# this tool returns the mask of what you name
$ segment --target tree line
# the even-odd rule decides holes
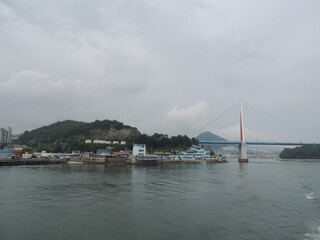
[[[32,151],[63,152],[70,152],[76,150],[83,152],[96,152],[97,149],[105,149],[109,147],[114,151],[127,150],[131,151],[134,144],[146,144],[148,152],[180,150],[185,150],[193,145],[196,145],[200,142],[194,138],[190,138],[186,135],[179,135],[170,137],[166,134],[155,133],[150,136],[146,134],[142,134],[138,135],[127,141],[125,145],[116,144],[116,145],[101,144],[91,143],[86,143],[82,140],[67,140],[63,142],[29,142],[28,148],[24,151]]]
[[[68,120],[66,121],[59,122],[30,131],[27,131],[19,137],[17,143],[28,146],[28,151],[37,151],[58,152],[70,152],[74,150],[79,150],[82,152],[93,152],[97,149],[104,149],[108,147],[112,147],[114,151],[125,150],[131,150],[134,143],[139,144],[146,144],[149,152],[161,151],[182,150],[189,148],[190,146],[198,144],[198,140],[194,138],[190,138],[185,135],[169,136],[165,134],[154,133],[153,135],[142,134],[135,128],[124,124],[115,120],[112,121],[108,120],[99,121],[99,120],[89,123]],[[124,129],[128,129],[130,133],[125,139],[120,139],[126,141],[126,145],[113,145],[90,143],[85,143],[84,139],[93,139],[94,133],[102,133],[110,129],[119,130]]]
[[[280,154],[279,157],[285,159],[320,159],[320,146],[312,145],[306,145],[304,146],[298,147],[290,149],[289,148],[285,148]]]
[[[68,120],[64,121],[59,121],[53,124],[46,126],[30,131],[25,131],[18,139],[18,143],[23,144],[28,144],[49,143],[56,142],[61,143],[73,140],[85,139],[92,134],[93,129],[98,129],[102,131],[110,129],[114,129],[117,130],[125,128],[130,129],[136,129],[115,120],[105,120],[101,121],[97,120],[93,122],[89,123],[81,122],[79,121]]]

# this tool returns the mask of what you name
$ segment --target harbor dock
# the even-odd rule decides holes
[[[57,164],[63,164],[67,162],[67,160],[65,159],[23,159],[17,160],[7,159],[5,160],[0,160],[0,166],[10,166],[29,165],[40,165]]]

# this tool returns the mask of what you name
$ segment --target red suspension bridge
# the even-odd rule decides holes
[[[320,143],[314,143],[294,142],[263,142],[265,141],[259,142],[245,141],[244,127],[243,110],[243,103],[241,100],[240,105],[240,141],[199,141],[200,144],[222,144],[227,145],[225,144],[234,145],[238,145],[239,152],[239,156],[238,161],[241,162],[248,162],[247,147],[247,145],[272,145],[293,146],[314,145],[320,145]]]

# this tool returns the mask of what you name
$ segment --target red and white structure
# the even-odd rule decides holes
[[[243,112],[243,103],[241,99],[240,104],[240,136],[239,153],[239,157],[238,162],[248,162],[247,151],[247,145],[245,141],[244,130]]]

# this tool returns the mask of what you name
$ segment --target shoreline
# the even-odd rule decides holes
[[[280,161],[284,161],[291,162],[289,161],[294,162],[320,162],[320,159],[288,159],[276,158],[276,160]]]
[[[167,159],[163,160],[162,159],[142,160],[137,160],[133,161],[124,157],[123,159],[117,159],[117,161],[113,161],[107,160],[103,161],[94,159],[72,159],[68,160],[64,159],[63,160],[59,159],[24,159],[18,160],[8,159],[0,160],[0,166],[12,166],[33,165],[37,165],[68,164],[73,165],[77,164],[108,165],[152,165],[175,164],[196,164],[219,163],[226,163],[229,161],[222,159],[201,159],[179,160],[171,160]]]
[[[40,165],[59,164],[64,164],[68,161],[64,159],[26,159],[15,160],[11,159],[0,159],[0,166],[13,166],[32,165]]]
[[[196,159],[192,160],[136,160],[136,162],[132,162],[128,164],[137,165],[151,165],[170,164],[199,164],[216,163],[225,163],[229,162],[226,160],[210,159],[206,159],[208,160],[203,159],[199,160]]]

